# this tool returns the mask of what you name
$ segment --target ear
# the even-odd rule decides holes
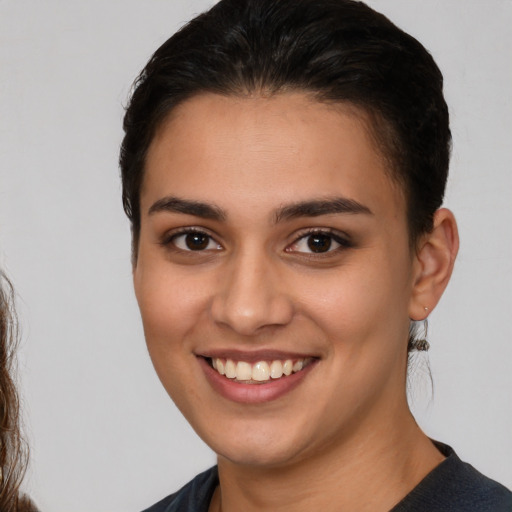
[[[422,320],[426,318],[438,303],[450,279],[459,246],[459,240],[457,226],[453,213],[449,209],[442,208],[435,213],[433,230],[422,238],[414,257],[412,291],[409,307],[409,317],[413,320]]]

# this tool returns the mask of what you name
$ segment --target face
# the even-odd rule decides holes
[[[409,248],[404,197],[387,174],[384,160],[370,138],[361,117],[353,111],[318,103],[299,93],[265,98],[234,98],[208,94],[191,99],[175,109],[157,133],[149,150],[141,196],[141,235],[134,281],[150,356],[163,385],[195,430],[221,457],[236,463],[275,466],[288,464],[345,446],[355,436],[388,427],[407,410],[405,395],[406,350],[415,263]]]

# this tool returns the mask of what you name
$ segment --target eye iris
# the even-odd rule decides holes
[[[319,253],[328,251],[331,247],[332,241],[330,236],[321,234],[316,234],[308,237],[308,246],[312,252]]]
[[[191,250],[202,250],[207,248],[209,241],[209,239],[207,235],[200,233],[190,233],[186,235],[185,240],[186,246]]]

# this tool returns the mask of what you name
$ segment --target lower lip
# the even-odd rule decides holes
[[[302,370],[289,376],[284,376],[278,379],[272,379],[260,384],[248,384],[240,383],[221,375],[209,365],[205,358],[197,357],[202,367],[207,379],[214,390],[225,398],[235,402],[250,404],[254,404],[267,402],[275,400],[290,392],[299,385],[316,365],[317,359],[309,364]]]

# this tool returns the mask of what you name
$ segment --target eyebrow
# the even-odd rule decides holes
[[[274,214],[273,220],[276,224],[283,221],[304,217],[314,217],[331,214],[372,214],[371,210],[366,206],[352,199],[341,197],[321,199],[304,201],[286,205],[277,209]],[[198,201],[182,199],[172,196],[168,196],[158,200],[149,208],[148,213],[150,215],[161,212],[180,213],[207,219],[219,221],[225,221],[227,217],[226,212],[218,206],[208,203]]]
[[[314,217],[331,214],[367,214],[372,215],[371,210],[366,206],[352,199],[341,197],[321,199],[299,202],[284,206],[277,210],[274,217],[274,222],[277,223],[285,220],[289,220],[302,217]]]
[[[226,219],[227,215],[221,208],[211,204],[197,201],[183,199],[171,196],[167,196],[158,200],[149,208],[148,213],[150,215],[161,212],[180,213],[213,220],[222,221]]]

